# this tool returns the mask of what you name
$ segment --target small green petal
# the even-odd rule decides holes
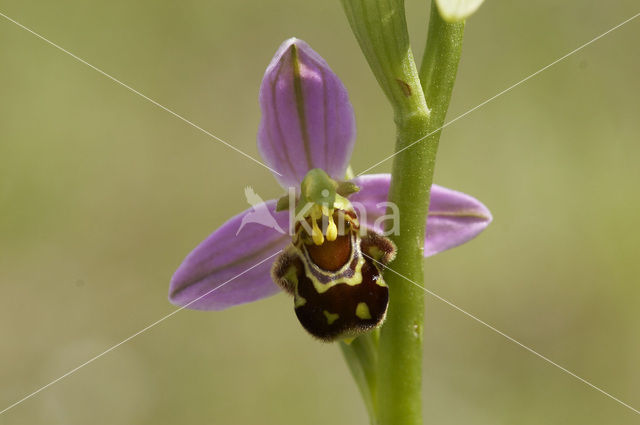
[[[336,191],[338,194],[344,197],[348,197],[350,195],[354,193],[357,193],[360,189],[357,185],[351,182],[347,181],[343,182],[339,182]]]
[[[289,195],[285,195],[283,196],[277,200],[276,208],[276,212],[283,211],[289,209],[290,203],[290,199]]]

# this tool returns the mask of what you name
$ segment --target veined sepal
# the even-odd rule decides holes
[[[355,140],[355,116],[344,86],[322,57],[302,40],[291,38],[282,43],[265,72],[260,89],[260,103],[262,114],[258,136],[258,148],[265,163],[278,172],[276,178],[284,188],[298,186],[308,171],[315,168],[322,168],[331,178],[342,179],[346,172]]]

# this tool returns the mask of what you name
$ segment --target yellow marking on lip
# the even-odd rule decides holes
[[[356,316],[361,319],[364,320],[370,319],[372,318],[368,305],[364,302],[360,302],[357,306],[355,312]]]
[[[380,261],[384,255],[384,252],[381,250],[376,246],[370,246],[368,250],[369,250],[369,255],[373,257],[376,261]]]
[[[329,273],[320,269],[310,258],[307,251],[302,248],[298,248],[298,255],[302,262],[305,269],[305,275],[312,283],[316,292],[322,294],[338,284],[346,284],[350,286],[355,286],[362,283],[363,279],[362,274],[362,268],[365,263],[364,255],[360,254],[352,277],[344,277],[340,279],[332,280],[326,283],[321,282],[314,276],[313,271],[321,273],[325,275],[336,275],[342,273],[348,268],[350,268],[353,259],[354,253],[359,248],[354,244],[352,242],[352,251],[351,258],[346,262],[344,267],[338,271]],[[381,282],[375,282],[381,286],[387,286],[383,281]]]
[[[377,279],[374,279],[375,283],[379,286],[384,287],[388,287],[388,286],[380,274]]]
[[[326,318],[329,325],[332,325],[335,321],[339,319],[339,314],[335,313],[331,313],[326,310],[323,310],[323,313]]]
[[[294,299],[294,308],[298,308],[303,306],[306,304],[307,300],[303,297],[297,294],[297,290]]]
[[[313,275],[309,269],[309,265],[305,262],[304,265],[308,272],[306,275],[307,277],[312,283],[317,293],[321,294],[327,291],[333,287],[339,284],[346,284],[350,286],[354,286],[358,285],[362,283],[362,267],[365,263],[365,259],[361,256],[356,266],[353,276],[349,278],[345,277],[340,279],[334,280],[327,283],[322,283]],[[387,286],[383,284],[380,286]]]

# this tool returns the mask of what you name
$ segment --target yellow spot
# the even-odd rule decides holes
[[[357,317],[363,320],[371,319],[372,317],[369,310],[368,306],[365,302],[361,302],[357,305],[355,313]]]
[[[373,277],[374,282],[379,286],[383,287],[387,287],[387,285],[381,275],[377,275]]]
[[[325,310],[323,310],[323,313],[325,316],[329,325],[333,324],[339,318],[339,314],[331,313]]]
[[[369,254],[369,255],[375,259],[376,261],[380,261],[383,257],[384,256],[384,252],[377,247],[376,246],[372,246],[368,248]]]
[[[297,308],[302,306],[306,304],[306,302],[307,302],[305,298],[301,296],[296,293],[295,297],[294,298],[294,308]]]
[[[342,340],[345,344],[349,345],[354,341],[355,337],[349,337],[347,338],[343,338]]]

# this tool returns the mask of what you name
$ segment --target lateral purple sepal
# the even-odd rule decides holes
[[[185,259],[175,273],[170,283],[169,298],[173,304],[199,310],[220,310],[236,305],[256,301],[281,291],[271,280],[270,269],[277,256],[269,257],[283,249],[292,240],[288,234],[289,219],[288,211],[275,212],[276,201],[272,200],[257,205],[231,218],[196,247]]]
[[[431,189],[431,195],[427,223],[424,252],[424,256],[427,257],[462,244],[474,238],[486,228],[492,220],[492,215],[486,206],[472,196],[434,184]],[[383,232],[382,225],[378,219],[386,214],[388,193],[391,179],[390,174],[375,174],[371,175],[364,175],[353,180],[354,183],[360,187],[360,191],[352,195],[349,200],[355,205],[362,205],[366,212],[365,224],[379,232]],[[400,227],[399,232],[403,232]]]

